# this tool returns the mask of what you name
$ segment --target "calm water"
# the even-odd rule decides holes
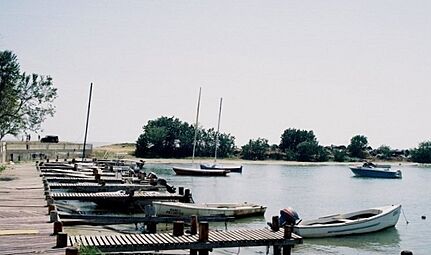
[[[233,202],[246,201],[262,204],[268,207],[265,217],[261,217],[246,219],[227,224],[227,229],[242,228],[257,228],[266,226],[266,221],[271,221],[271,217],[279,214],[279,210],[286,207],[293,207],[303,220],[340,212],[347,212],[379,206],[401,203],[407,220],[408,225],[402,213],[396,227],[375,233],[363,235],[346,237],[315,239],[306,239],[303,244],[294,248],[293,254],[399,254],[403,250],[410,250],[417,254],[431,254],[431,168],[426,168],[409,166],[399,167],[403,173],[403,179],[377,179],[353,177],[349,169],[345,166],[309,166],[305,167],[273,165],[251,165],[245,165],[242,174],[231,173],[229,177],[197,177],[175,176],[170,165],[146,165],[146,170],[155,172],[161,177],[167,179],[169,183],[191,189],[195,202]],[[266,254],[266,247],[258,248],[241,248],[240,254]],[[215,251],[216,254],[237,254],[239,249],[220,249]],[[224,224],[212,226],[221,229],[225,228]],[[427,215],[426,221],[421,219],[421,215]]]

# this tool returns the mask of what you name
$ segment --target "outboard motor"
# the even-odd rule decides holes
[[[287,224],[288,225],[295,225],[299,219],[299,216],[296,211],[289,207],[281,210],[280,211],[279,223],[281,227]]]

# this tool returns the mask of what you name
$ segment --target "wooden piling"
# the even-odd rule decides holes
[[[57,235],[56,247],[59,248],[63,248],[67,246],[67,241],[68,237],[67,233],[63,232],[59,232]]]
[[[207,242],[208,240],[209,225],[207,221],[204,221],[199,223],[199,236],[198,240],[201,242]]]
[[[191,225],[190,234],[192,235],[196,235],[197,233],[197,216],[193,215],[192,217],[191,215]]]
[[[284,236],[282,236],[286,239],[290,239],[292,236],[293,226],[291,225],[286,224],[284,227]],[[290,246],[283,246],[283,255],[291,255],[291,251],[292,247]]]
[[[157,232],[157,223],[155,222],[149,221],[151,222],[147,222],[147,230],[149,233],[153,233],[153,234]]]
[[[79,251],[77,247],[67,247],[65,251],[65,254],[68,255],[79,255]]]
[[[49,215],[51,211],[56,210],[56,206],[53,204],[49,205],[48,206],[48,213]]]
[[[174,221],[173,226],[173,235],[176,236],[180,236],[184,235],[184,221]]]
[[[179,195],[184,195],[184,187],[179,187],[178,189]]]
[[[58,214],[57,210],[52,210],[50,213],[50,222],[52,223],[58,221]]]
[[[53,234],[55,235],[63,231],[63,225],[61,221],[55,221],[53,225]]]
[[[274,231],[278,231],[280,227],[279,226],[279,216],[273,216],[272,219],[272,224],[271,229]]]

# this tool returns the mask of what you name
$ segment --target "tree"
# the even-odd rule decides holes
[[[349,145],[348,148],[347,148],[350,154],[350,156],[363,159],[364,158],[366,157],[365,151],[368,145],[368,142],[367,137],[366,137],[362,135],[357,135],[353,137],[352,137]]]
[[[290,128],[285,130],[281,136],[281,140],[280,142],[279,149],[284,153],[286,160],[309,161],[327,161],[329,157],[328,151],[323,147],[319,145],[313,131],[294,129]]]
[[[194,128],[187,123],[181,122],[178,118],[170,117],[163,117],[163,116],[155,120],[151,120],[143,127],[144,131],[138,138],[136,145],[135,155],[139,157],[180,157],[192,154]]]
[[[41,76],[37,74],[28,75],[25,73],[21,73],[19,64],[16,55],[10,51],[0,51],[0,140],[4,138],[8,134],[16,136],[22,132],[31,131],[36,132],[41,130],[41,125],[47,116],[53,116],[55,109],[53,102],[57,96],[57,90],[53,85],[51,76]]]
[[[315,135],[314,135],[313,131],[302,130],[290,128],[286,130],[285,130],[281,136],[281,139],[279,147],[282,151],[288,151],[286,150],[296,151],[297,147],[300,143],[308,141],[313,142],[311,141],[316,141]]]
[[[264,160],[268,151],[270,147],[268,143],[268,140],[263,138],[259,138],[255,140],[250,139],[248,144],[242,146],[242,153],[241,158],[251,160]]]
[[[381,159],[385,159],[386,160],[391,158],[392,156],[392,151],[390,147],[386,145],[381,145],[380,147],[376,149],[377,156]]]
[[[410,150],[410,155],[411,159],[413,162],[422,163],[431,163],[431,141],[427,141],[419,144],[418,148],[413,148],[415,149]]]
[[[138,138],[136,145],[135,155],[139,157],[162,157],[169,158],[173,157],[178,158],[191,156],[192,154],[195,128],[186,122],[182,122],[178,118],[170,117],[160,117],[155,120],[149,120],[147,124],[143,128],[143,132]],[[215,142],[216,132],[212,129],[205,130],[205,129],[199,127],[197,135],[197,143],[195,156],[214,157],[215,147]],[[221,158],[233,155],[235,150],[234,137],[229,134],[219,133],[219,138],[218,157]]]

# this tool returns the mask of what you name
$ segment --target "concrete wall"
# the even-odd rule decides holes
[[[13,162],[26,161],[31,161],[47,159],[48,158],[52,160],[59,159],[63,159],[78,158],[82,157],[83,144],[69,143],[44,143],[33,141],[27,142],[0,142],[0,162],[15,161]],[[90,155],[92,152],[92,144],[86,144],[86,156]]]

